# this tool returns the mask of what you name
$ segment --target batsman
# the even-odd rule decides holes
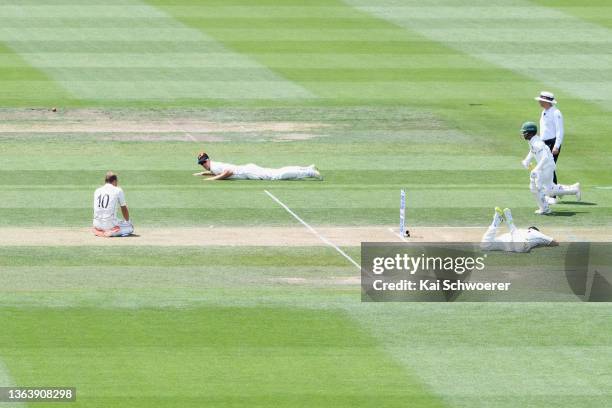
[[[531,169],[530,176],[530,189],[536,200],[538,207],[535,213],[541,215],[552,213],[545,196],[554,196],[575,195],[578,202],[581,198],[580,182],[569,186],[557,184],[553,183],[553,178],[556,167],[554,159],[551,152],[537,134],[538,130],[537,125],[533,122],[525,122],[521,128],[521,133],[524,139],[529,142],[530,150],[522,164],[526,169],[530,169],[532,161],[535,158],[537,164]]]

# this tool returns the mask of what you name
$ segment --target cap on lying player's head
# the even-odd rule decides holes
[[[539,229],[538,228],[534,226],[531,226],[527,229],[530,230],[534,230],[539,232]]]
[[[537,125],[533,122],[526,122],[522,124],[521,129],[521,134],[524,136],[533,136],[537,134],[538,130],[538,129]]]
[[[198,165],[202,165],[205,162],[209,160],[209,158],[208,154],[204,152],[200,152],[197,157],[197,161]]]
[[[547,102],[553,104],[557,104],[557,100],[555,98],[553,93],[545,91],[541,91],[539,96],[534,98],[536,101],[540,101]]]

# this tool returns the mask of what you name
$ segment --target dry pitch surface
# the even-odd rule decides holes
[[[315,234],[302,227],[253,227],[247,228],[229,227],[191,228],[137,228],[135,236],[120,238],[102,238],[94,236],[88,228],[0,228],[0,246],[77,246],[102,245],[125,246],[282,246],[322,246],[326,245],[319,237],[323,236],[338,246],[358,246],[363,242],[479,242],[487,227],[418,227],[411,230],[411,238],[400,239],[396,229],[382,226],[360,227],[316,227]],[[605,242],[610,240],[609,228],[551,228],[545,231],[560,242],[582,241]],[[503,225],[499,229],[501,234],[507,230]]]

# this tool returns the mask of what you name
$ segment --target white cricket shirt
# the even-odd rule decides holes
[[[538,136],[532,137],[529,142],[530,152],[535,158],[538,164],[537,167],[540,171],[545,169],[550,168],[554,170],[556,167],[552,154],[550,150]]]
[[[111,229],[119,224],[119,222],[116,216],[117,206],[126,206],[126,202],[123,190],[122,189],[111,184],[107,183],[95,191],[93,201],[94,216],[93,223],[94,227],[105,230]]]
[[[506,233],[501,235],[496,238],[497,243],[498,242],[510,243],[505,249],[513,252],[527,252],[536,247],[541,246],[548,246],[553,240],[553,238],[533,229],[517,229],[512,233]]]
[[[214,175],[218,175],[223,173],[224,171],[229,170],[233,172],[231,173],[235,173],[236,169],[237,166],[230,164],[217,161],[212,161],[211,159],[210,164],[210,170]]]
[[[563,117],[559,109],[552,105],[550,108],[542,111],[540,122],[540,136],[543,141],[556,138],[554,147],[558,148],[563,144],[564,132]]]

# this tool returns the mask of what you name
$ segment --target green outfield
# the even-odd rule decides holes
[[[454,231],[439,239],[468,240],[484,232],[495,206],[510,207],[519,226],[536,225],[569,242],[612,239],[612,175],[609,169],[610,143],[612,8],[608,1],[394,0],[280,0],[126,0],[1,0],[0,17],[0,385],[77,387],[77,407],[271,406],[406,407],[603,407],[611,404],[612,310],[606,304],[552,303],[361,304],[358,269],[326,243],[310,245],[311,233],[267,194],[266,190],[317,231],[335,233],[328,238],[359,263],[359,246],[338,238],[343,233],[396,242],[400,189],[406,189],[408,225],[413,229]],[[565,117],[566,133],[558,171],[561,183],[582,183],[582,202],[566,197],[548,217],[535,216],[528,172],[519,164],[529,149],[518,133],[522,121],[539,119],[540,110],[533,98],[543,89],[554,92]],[[109,169],[117,172],[139,237],[99,244],[89,236],[92,195]],[[325,180],[207,182],[195,177],[197,152],[204,150],[217,160],[239,164],[252,162],[269,167],[316,164]],[[563,256],[557,249],[545,249],[531,256],[535,265]],[[147,233],[162,235],[168,228],[167,243],[149,240]],[[83,242],[67,241],[73,232],[83,231]],[[57,237],[54,243],[37,241],[37,234]],[[200,233],[203,245],[185,244]]]

